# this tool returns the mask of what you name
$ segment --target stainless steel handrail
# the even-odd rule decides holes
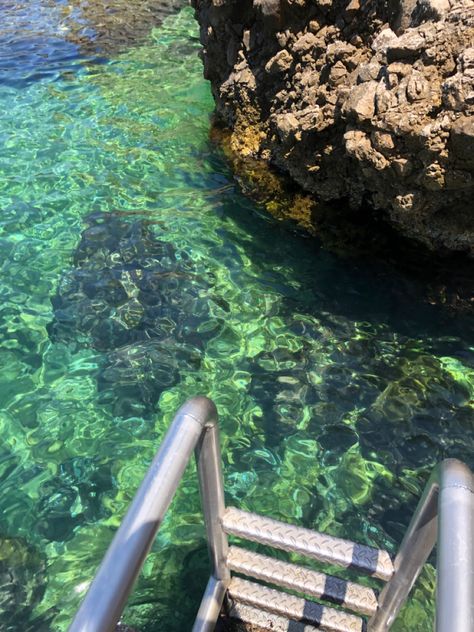
[[[68,632],[113,632],[144,561],[194,450],[197,463],[200,490],[211,564],[211,573],[192,632],[213,632],[231,578],[227,562],[228,544],[223,525],[225,507],[221,457],[216,406],[206,397],[195,397],[180,408],[127,513],[110,546]],[[436,622],[436,632],[474,632],[474,478],[469,468],[460,461],[449,459],[439,464],[432,473],[394,562],[395,572],[380,595],[377,611],[368,624],[368,632],[387,632],[396,618],[431,551],[438,540]]]
[[[188,401],[180,408],[129,509],[108,550],[74,620],[69,628],[69,632],[113,632],[144,561],[194,450],[197,462],[201,495],[211,563],[211,575],[192,632],[212,632],[219,613],[230,577],[226,563],[227,553],[227,538],[221,526],[224,509],[224,492],[216,408],[212,401],[204,397],[197,397]]]
[[[382,592],[379,599],[379,609],[368,625],[369,632],[387,632],[395,620],[421,570],[437,540],[437,571],[436,632],[474,632],[474,480],[470,469],[459,460],[449,459],[439,464],[432,473],[394,562],[395,573]]]

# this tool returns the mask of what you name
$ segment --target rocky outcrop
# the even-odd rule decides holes
[[[405,235],[416,238],[435,250],[474,253],[474,0],[192,0],[200,26],[205,76],[210,80],[219,116],[232,130],[232,149],[240,155],[264,158],[286,172],[307,191],[323,201],[347,200],[352,209],[374,208]]]

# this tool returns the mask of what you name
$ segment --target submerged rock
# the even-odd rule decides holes
[[[240,155],[263,158],[288,173],[307,192],[324,201],[344,200],[346,206],[364,213],[368,205],[399,231],[440,252],[465,252],[474,257],[474,166],[471,158],[472,124],[474,112],[474,81],[472,45],[474,34],[474,1],[384,0],[373,2],[338,0],[271,2],[192,0],[200,23],[205,76],[210,80],[220,119],[233,130],[231,148]]]
[[[63,10],[63,30],[67,39],[80,46],[81,50],[87,55],[98,54],[110,56],[139,44],[148,36],[152,29],[160,25],[166,17],[176,13],[186,5],[186,0],[121,0],[94,2],[87,0],[70,0]]]
[[[211,322],[209,310],[209,291],[212,280],[197,274],[186,252],[179,252],[169,243],[156,238],[150,226],[143,220],[129,221],[115,213],[106,214],[98,213],[88,217],[89,227],[85,230],[74,256],[75,267],[65,273],[60,280],[56,296],[52,300],[55,318],[48,328],[52,340],[78,345],[88,345],[104,354],[98,377],[98,384],[105,401],[112,403],[117,414],[140,414],[143,408],[153,408],[161,392],[177,383],[182,371],[199,369],[205,341],[215,333],[218,323]],[[205,332],[199,328],[206,322]]]
[[[46,619],[37,620],[32,613],[34,607],[41,599],[46,589],[45,572],[45,562],[36,549],[21,538],[15,538],[0,536],[0,606],[2,613],[2,629],[6,632],[13,632],[18,629],[27,630],[45,630],[49,628]],[[31,624],[25,627],[26,620]]]

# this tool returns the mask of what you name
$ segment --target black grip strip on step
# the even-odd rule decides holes
[[[287,632],[303,632],[304,628],[306,624],[303,622],[299,621],[289,620],[288,623],[287,628]],[[317,625],[313,627],[319,627],[321,626]]]
[[[342,579],[336,577],[326,576],[324,591],[320,598],[321,600],[325,600],[338,605],[343,605],[345,601],[347,586],[348,582]]]
[[[324,606],[310,601],[305,601],[304,609],[300,621],[288,620],[287,632],[302,632],[306,624],[310,624],[314,627],[319,628],[322,620],[324,610]]]
[[[379,550],[365,545],[354,543],[352,559],[351,563],[348,568],[351,569],[365,572],[372,575],[377,572],[379,554]]]
[[[310,624],[316,627],[320,627],[323,615],[324,610],[324,606],[320,604],[307,600],[306,599],[301,620]]]

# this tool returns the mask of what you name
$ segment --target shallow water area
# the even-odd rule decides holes
[[[473,465],[474,331],[471,315],[456,315],[426,301],[411,280],[387,266],[337,256],[271,218],[242,195],[223,156],[208,139],[213,102],[198,57],[198,29],[189,8],[169,17],[141,43],[101,61],[60,34],[64,10],[76,10],[76,4],[39,2],[0,6],[9,19],[0,22],[0,362],[0,422],[3,440],[0,455],[0,629],[5,630],[65,631],[175,411],[186,398],[201,392],[213,398],[219,407],[228,503],[396,551],[431,467],[444,456],[458,457]],[[123,620],[139,630],[188,631],[205,585],[208,566],[195,473],[189,468]],[[428,569],[395,630],[430,631],[433,572]],[[84,22],[82,34],[94,41],[95,26]]]

